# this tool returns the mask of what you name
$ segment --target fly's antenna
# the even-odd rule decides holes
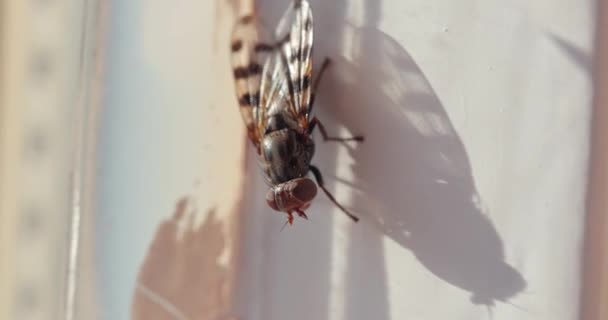
[[[285,228],[289,221],[290,220],[286,220],[281,229],[280,228],[280,232],[282,232],[284,228]]]

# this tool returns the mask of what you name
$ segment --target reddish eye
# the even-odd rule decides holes
[[[292,191],[293,196],[297,199],[303,203],[308,203],[316,196],[317,190],[316,184],[310,179],[304,178],[305,179],[298,180],[295,186]]]

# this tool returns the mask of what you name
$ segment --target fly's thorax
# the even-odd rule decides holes
[[[314,153],[314,144],[311,138],[307,135],[290,128],[286,128],[267,133],[262,139],[261,150],[261,156],[266,165],[264,167],[264,172],[270,182],[275,185],[281,183],[297,178],[304,177],[308,172],[311,159]]]

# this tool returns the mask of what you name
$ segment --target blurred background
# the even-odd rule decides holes
[[[251,11],[273,26],[291,2],[287,0],[164,1],[160,0],[5,0],[0,3],[0,319],[518,319],[606,319],[608,293],[607,146],[606,111],[608,5],[590,0],[520,1],[336,0],[311,0],[315,22],[315,68],[325,55],[334,61],[321,87],[316,113],[334,135],[365,134],[363,145],[321,143],[318,136],[314,161],[324,173],[328,188],[362,220],[354,225],[320,194],[307,212],[311,221],[300,221],[280,232],[286,218],[265,207],[265,188],[236,106],[229,57],[230,32],[235,18]]]

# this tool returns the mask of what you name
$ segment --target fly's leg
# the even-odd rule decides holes
[[[314,127],[318,125],[324,141],[337,141],[341,142],[348,141],[356,141],[361,142],[364,140],[364,136],[356,136],[347,138],[333,137],[329,137],[325,128],[321,122],[315,117],[309,122],[309,134],[312,134]],[[308,114],[312,114],[312,110],[314,106],[315,97],[322,78],[325,72],[331,63],[330,59],[326,57],[323,62],[320,70],[313,84],[310,100],[308,111]]]
[[[294,218],[292,212],[290,211],[291,212],[287,212],[288,218],[284,225],[283,226],[280,231],[281,231],[288,225],[286,224],[293,225]],[[298,209],[295,210],[299,216],[304,218],[308,220],[308,218],[304,212]]]
[[[308,220],[308,218],[304,211],[303,211],[300,209],[295,209],[296,213],[297,211],[298,216],[303,218],[307,220]]]
[[[309,128],[309,134],[313,134],[312,133],[316,126],[318,126],[320,132],[325,142],[326,141],[335,141],[339,142],[352,141],[362,142],[364,141],[364,137],[359,135],[359,136],[348,137],[344,138],[340,137],[332,137],[328,136],[327,132],[324,126],[316,116],[310,121]]]
[[[312,165],[309,166],[309,167],[313,174],[317,183],[322,190],[331,201],[343,212],[350,218],[355,222],[359,222],[359,218],[352,214],[336,201],[332,194],[328,191],[324,185],[324,183],[320,170],[316,167]]]

